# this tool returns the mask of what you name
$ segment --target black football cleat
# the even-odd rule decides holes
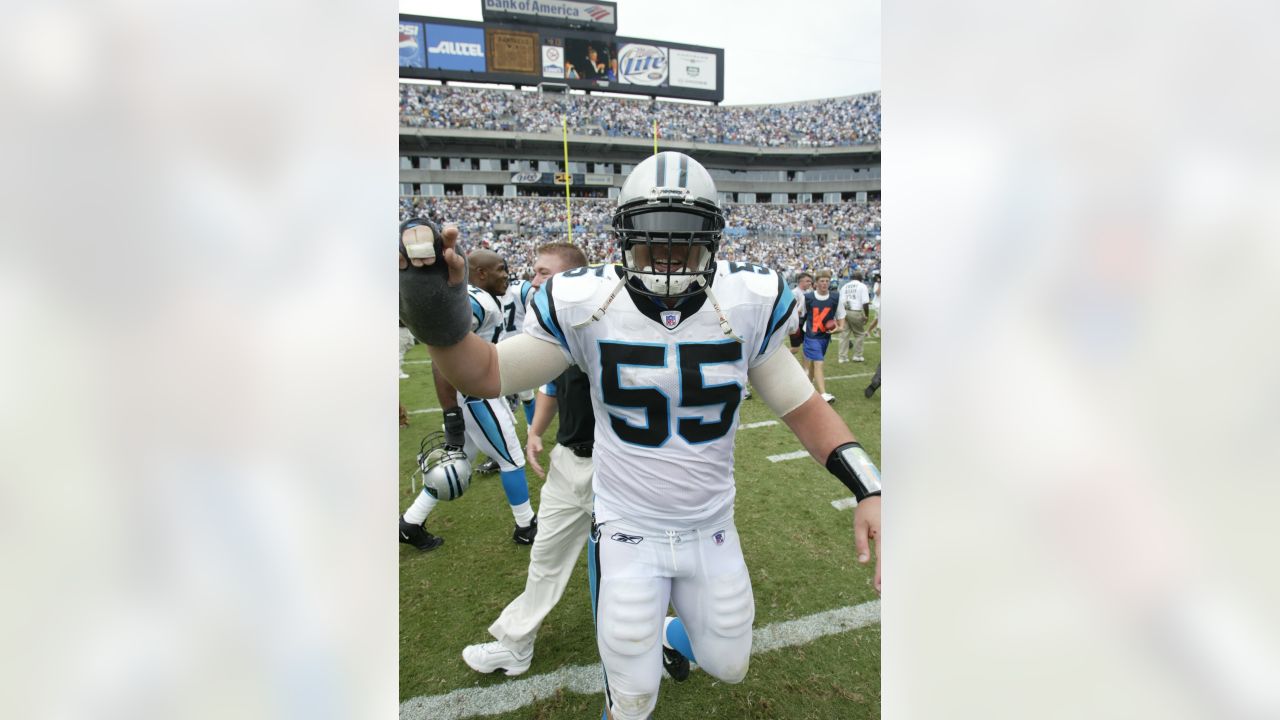
[[[690,661],[680,651],[664,646],[663,647],[663,667],[667,674],[676,682],[683,682],[689,677],[690,671]]]
[[[523,545],[533,545],[537,532],[537,518],[535,514],[529,526],[520,527],[518,524],[515,528],[513,535],[513,540],[516,544]]]
[[[483,474],[490,474],[498,472],[499,468],[497,462],[493,460],[489,460],[476,468],[476,472]]]
[[[416,525],[406,522],[401,515],[399,522],[399,541],[412,546],[423,552],[427,552],[437,548],[444,543],[444,539],[429,532],[421,525]]]

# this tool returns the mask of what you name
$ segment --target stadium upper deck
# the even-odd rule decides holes
[[[561,135],[561,116],[566,116],[571,134],[604,137],[651,139],[654,120],[658,122],[661,139],[770,148],[816,148],[877,145],[880,141],[880,92],[781,105],[717,106],[592,95],[469,88],[401,83],[400,122],[405,127],[535,133]]]

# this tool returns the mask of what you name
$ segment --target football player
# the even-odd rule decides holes
[[[528,302],[536,288],[533,282],[529,280],[524,280],[517,284],[509,284],[508,288],[501,298],[502,309],[505,323],[500,340],[522,333],[524,317]],[[533,419],[535,390],[527,390],[518,393],[519,400],[522,405],[527,424],[532,424]]]
[[[530,499],[524,467],[525,459],[516,431],[515,419],[508,405],[503,401],[462,394],[447,378],[447,372],[437,377],[437,391],[441,399],[456,394],[456,402],[465,409],[465,452],[472,465],[479,450],[498,463],[503,487],[515,519],[513,541],[522,545],[532,545],[537,531],[537,520]],[[508,283],[505,262],[491,250],[478,249],[468,256],[472,285],[466,290],[470,332],[479,341],[489,345],[498,342],[505,324],[499,298],[506,292]],[[401,518],[401,542],[416,544],[405,532],[405,524],[421,526],[438,501],[425,489]],[[418,232],[424,221],[410,220],[402,228],[402,234]],[[427,551],[439,545],[428,547],[418,547]]]
[[[792,354],[780,349],[795,300],[778,274],[757,264],[715,261],[725,222],[713,180],[699,163],[679,152],[661,152],[639,163],[623,184],[612,223],[624,263],[569,271],[550,278],[534,296],[523,334],[494,347],[464,332],[466,266],[456,248],[458,229],[448,228],[435,243],[409,237],[401,246],[401,313],[447,377],[476,396],[491,397],[545,383],[575,363],[589,376],[596,421],[593,488],[595,496],[589,567],[598,644],[606,675],[606,714],[614,720],[644,720],[654,710],[662,671],[662,633],[668,604],[676,609],[701,668],[724,682],[741,682],[749,666],[755,602],[733,519],[735,432],[743,389],[749,380],[762,400],[779,414],[809,452],[855,494],[854,536],[860,562],[870,561],[872,539],[880,541],[880,474],[840,417],[816,392]],[[880,588],[880,562],[877,556],[874,584]]]

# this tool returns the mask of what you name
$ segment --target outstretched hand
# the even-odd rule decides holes
[[[533,433],[528,433],[526,444],[526,457],[527,463],[536,473],[541,478],[545,479],[546,475],[544,470],[538,460],[538,455],[542,452],[544,447],[541,437]]]
[[[417,225],[404,231],[400,239],[399,269],[404,270],[411,266],[422,267],[434,265],[437,261],[436,234],[429,225]],[[444,261],[448,267],[448,281],[450,285],[457,285],[465,279],[465,260],[457,246],[459,232],[457,226],[449,225],[442,230],[439,237]]]
[[[865,564],[870,561],[871,541],[875,542],[875,564],[874,587],[877,592],[881,592],[881,496],[872,496],[859,502],[854,512],[854,534],[859,563]]]

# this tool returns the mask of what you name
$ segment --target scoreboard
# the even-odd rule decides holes
[[[574,88],[718,102],[723,100],[724,49],[627,37],[604,32],[509,22],[479,22],[401,14],[399,18],[400,36],[400,78],[408,78],[525,85],[553,82]]]

